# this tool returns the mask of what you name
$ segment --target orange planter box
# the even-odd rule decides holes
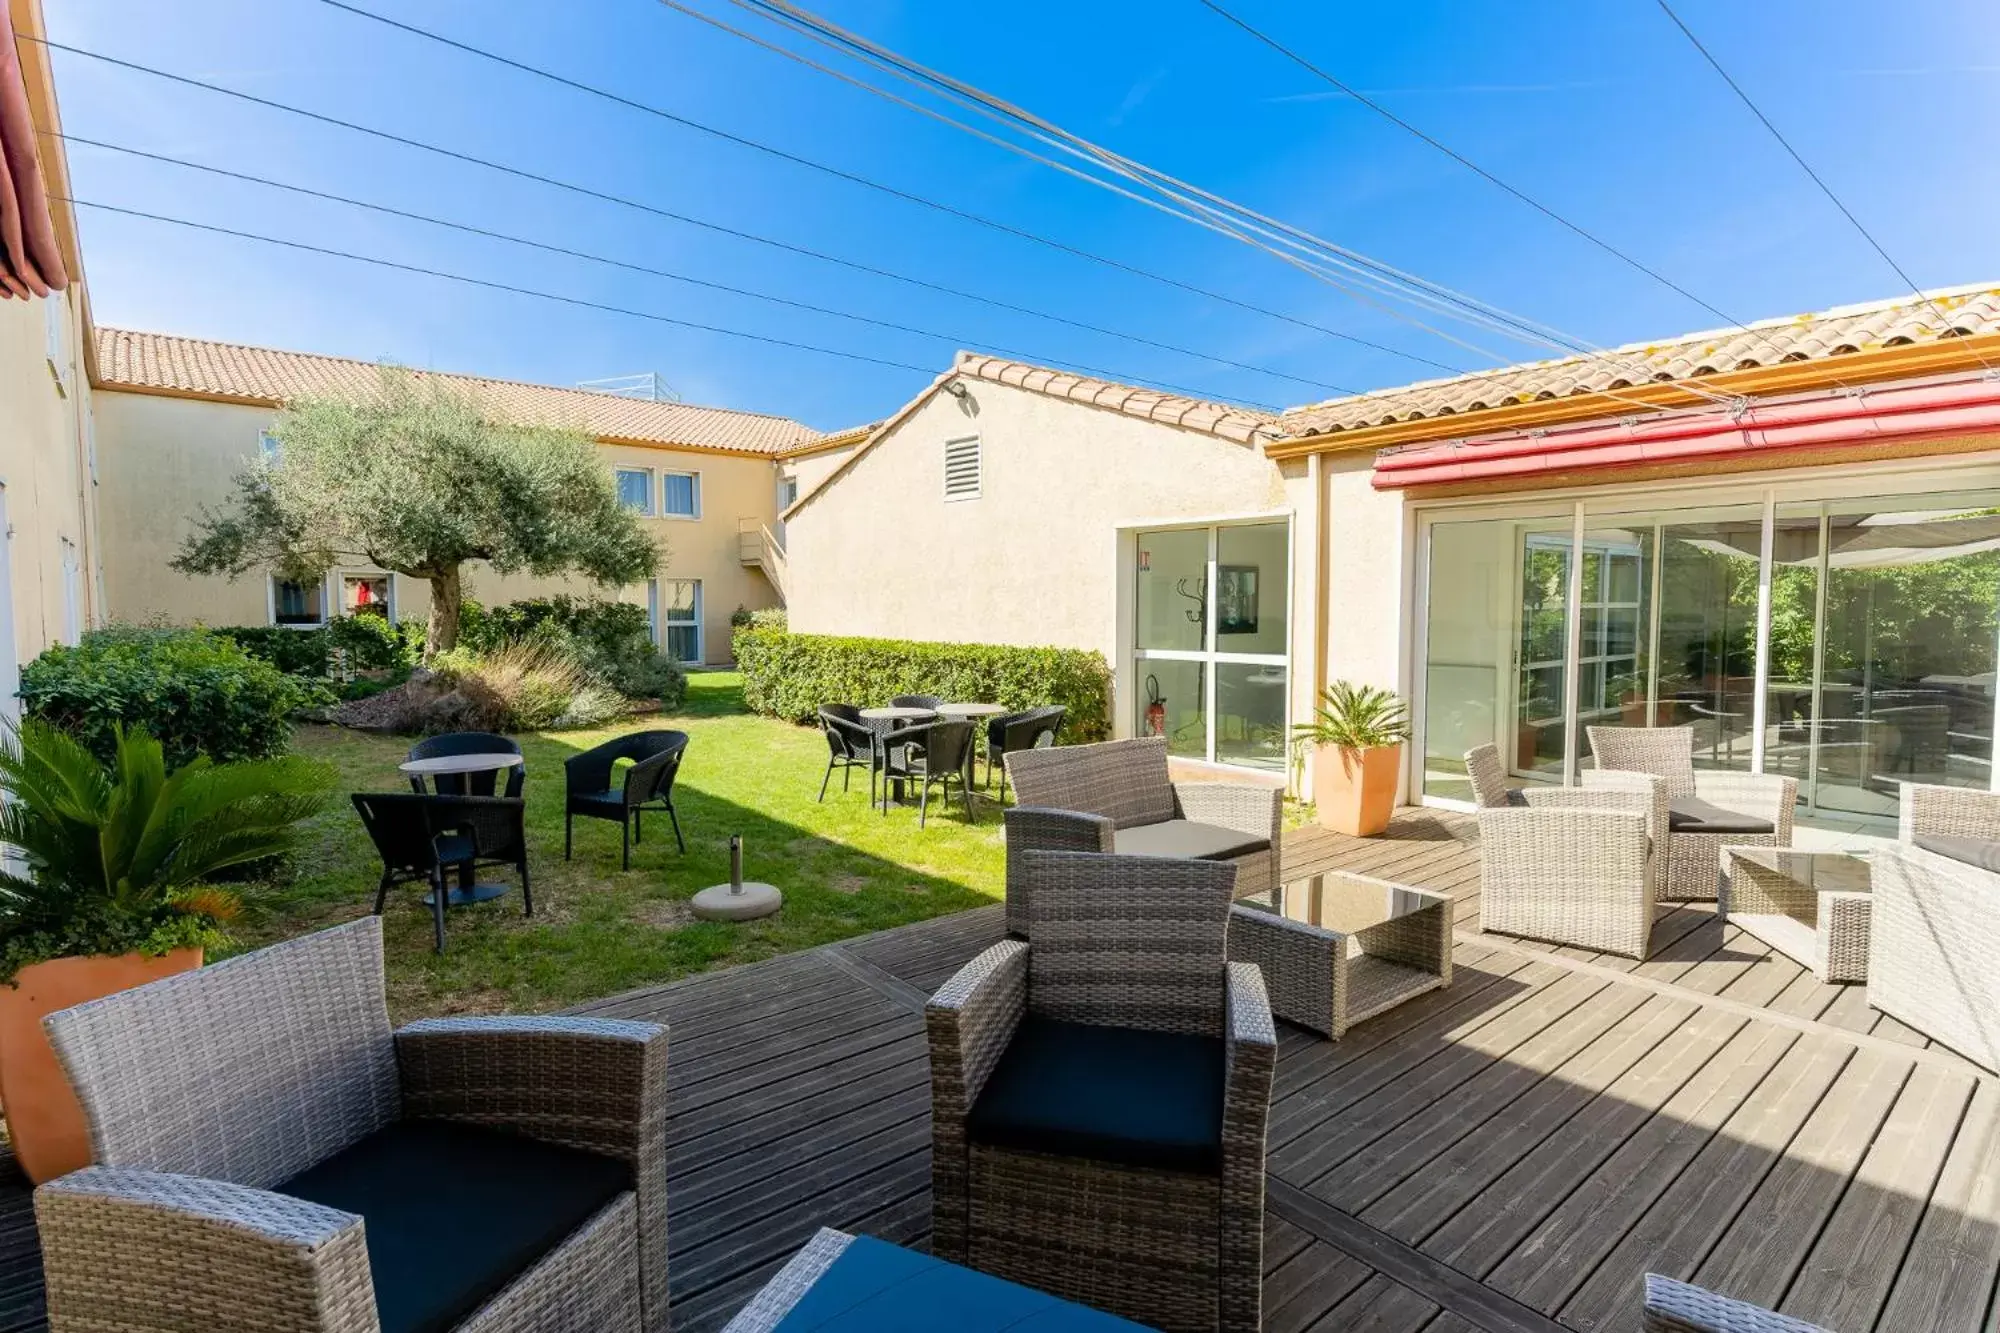
[[[1324,827],[1353,836],[1372,837],[1387,829],[1393,812],[1401,762],[1401,744],[1355,750],[1321,746],[1313,751],[1314,799],[1319,823]]]

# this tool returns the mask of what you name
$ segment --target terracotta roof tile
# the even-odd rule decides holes
[[[1687,379],[1790,362],[1827,359],[1873,349],[2000,331],[2000,288],[1984,284],[1904,297],[1753,323],[1747,327],[1704,332],[1617,348],[1615,356],[1581,356],[1426,382],[1292,408],[1281,414],[1275,426],[1284,436],[1299,437],[1455,414],[1541,398],[1560,398],[1654,381]],[[1617,411],[1617,402],[1607,399],[1607,413]]]
[[[278,403],[301,397],[355,395],[372,391],[380,368],[374,362],[101,327],[96,330],[99,384],[107,389],[164,392]],[[579,428],[598,438],[691,449],[770,454],[819,441],[820,433],[787,418],[734,410],[627,398],[591,391],[420,370],[419,376],[438,379],[475,395],[492,410],[517,424]]]
[[[1145,388],[1095,379],[1060,370],[969,352],[960,352],[954,367],[957,375],[1005,384],[1118,412],[1148,420],[1204,432],[1242,444],[1255,444],[1279,438],[1271,417],[1252,409],[1179,396]]]

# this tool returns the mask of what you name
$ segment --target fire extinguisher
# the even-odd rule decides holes
[[[1148,699],[1145,715],[1145,722],[1148,734],[1155,736],[1165,736],[1166,700],[1161,694],[1157,677],[1149,674],[1145,682]]]

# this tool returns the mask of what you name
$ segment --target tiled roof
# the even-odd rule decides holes
[[[378,364],[351,359],[100,327],[96,331],[99,385],[108,389],[158,392],[277,404],[301,397],[357,395],[372,391],[380,371]],[[628,398],[582,390],[420,370],[419,377],[439,380],[469,392],[509,422],[581,429],[600,439],[702,450],[771,454],[819,439],[819,433],[794,420],[756,413]]]
[[[1212,434],[1242,444],[1261,443],[1279,436],[1271,417],[1252,409],[1194,399],[971,352],[959,352],[954,368],[959,375],[1010,385],[1119,412],[1139,418]]]
[[[1288,409],[1277,419],[1280,432],[1293,438],[1464,413],[1542,399],[1554,399],[1795,362],[1829,360],[1859,352],[2000,331],[2000,287],[1983,284],[1909,296],[1618,348],[1609,355],[1580,356],[1425,382]],[[1620,410],[1616,399],[1605,399],[1607,416]]]
[[[825,433],[792,446],[787,446],[781,453],[781,458],[807,455],[854,445],[866,440],[885,423],[881,419],[861,425]]]

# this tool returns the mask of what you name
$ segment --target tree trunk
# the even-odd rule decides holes
[[[456,646],[459,633],[462,604],[462,590],[459,568],[455,566],[432,575],[429,580],[431,598],[423,660],[428,664],[436,654]]]

